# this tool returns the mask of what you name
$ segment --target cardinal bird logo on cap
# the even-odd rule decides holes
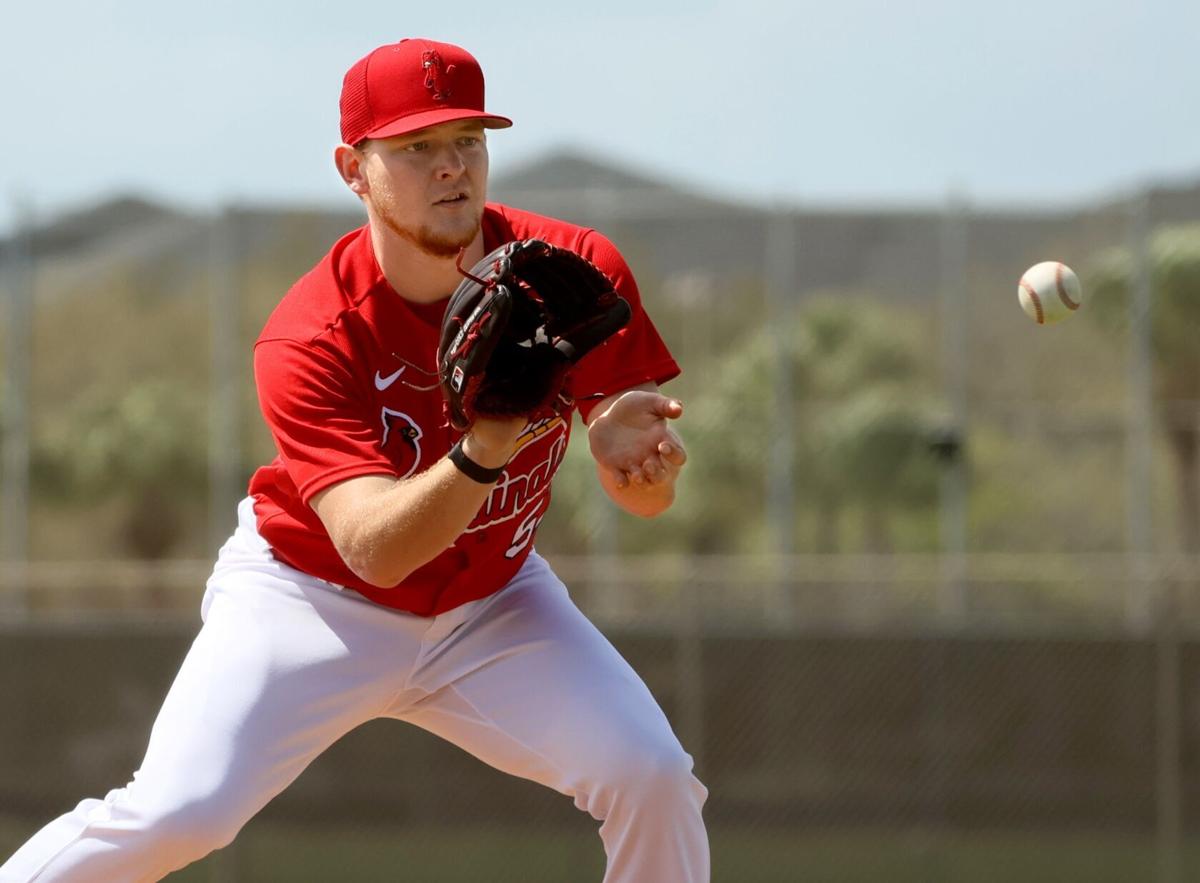
[[[437,101],[444,101],[450,99],[451,91],[448,79],[455,69],[455,65],[445,66],[437,50],[429,50],[422,53],[422,67],[425,71],[425,78],[424,85],[432,94],[432,98]]]

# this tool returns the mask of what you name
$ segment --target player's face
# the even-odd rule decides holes
[[[414,244],[427,253],[443,257],[452,257],[473,241],[479,230],[486,197],[488,156],[483,126],[474,121],[457,121],[439,125],[403,136],[367,142],[363,147],[365,173],[369,186],[366,197],[376,217],[394,233]]]

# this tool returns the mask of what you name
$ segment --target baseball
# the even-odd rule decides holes
[[[1069,266],[1057,261],[1044,261],[1031,266],[1020,278],[1018,286],[1018,297],[1022,309],[1039,325],[1055,323],[1069,316],[1082,305],[1083,291],[1078,278]]]

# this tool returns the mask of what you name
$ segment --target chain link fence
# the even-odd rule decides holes
[[[1198,561],[1178,559],[1147,586],[1161,600],[1151,629],[1133,628],[1124,616],[1125,572],[1109,559],[1086,560],[1082,578],[1110,613],[1064,609],[995,610],[1001,584],[1019,598],[1022,583],[1060,579],[1067,561],[1042,557],[969,560],[967,618],[951,623],[937,613],[939,565],[934,558],[660,558],[554,561],[579,602],[640,672],[668,713],[712,793],[706,812],[713,833],[715,879],[1132,880],[1188,879],[1196,872],[1198,671],[1200,636],[1179,601],[1200,576]],[[320,759],[224,852],[178,876],[196,880],[334,879],[312,869],[341,867],[339,880],[569,880],[599,878],[603,862],[592,826],[564,798],[496,773],[433,737],[393,722],[377,722],[352,733]],[[7,849],[83,796],[107,793],[135,769],[157,707],[198,625],[194,615],[119,616],[48,610],[0,630],[0,691],[9,707],[0,726],[0,834]],[[196,602],[205,568],[199,562],[163,568],[32,568],[22,576],[35,595],[80,591],[109,607],[105,578],[122,582],[125,602]],[[414,856],[429,841],[457,856],[451,868]],[[1097,856],[1121,853],[1102,868]]]
[[[686,373],[668,389],[683,398],[690,460],[675,508],[650,523],[618,515],[596,492],[583,444],[570,446],[538,542],[580,604],[648,681],[708,784],[715,881],[1059,881],[1176,883],[1200,877],[1197,789],[1200,652],[1200,390],[1193,355],[1200,287],[1178,289],[1181,246],[1159,234],[1200,221],[1200,187],[1057,211],[983,211],[956,197],[937,209],[881,212],[732,206],[640,180],[589,182],[587,167],[557,169],[575,188],[494,188],[505,201],[598,226],[618,243],[636,272],[648,308]],[[5,244],[3,548],[0,599],[0,853],[7,854],[49,818],[125,782],[137,765],[159,703],[198,626],[198,605],[213,553],[228,532],[249,471],[271,453],[250,385],[249,345],[284,288],[360,218],[321,212],[231,208],[212,218],[183,217],[132,201],[79,225],[33,225]],[[375,722],[342,739],[222,851],[171,879],[212,883],[285,880],[572,881],[600,879],[604,864],[594,825],[561,796],[499,774],[431,736],[393,722]],[[1026,266],[1052,256],[1072,263],[1099,298],[1067,327],[1036,329],[1015,305],[1015,281]]]

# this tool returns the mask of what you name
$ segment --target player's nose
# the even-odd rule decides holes
[[[443,180],[452,179],[463,174],[467,167],[466,161],[457,145],[445,145],[438,153],[435,169],[438,177]]]

